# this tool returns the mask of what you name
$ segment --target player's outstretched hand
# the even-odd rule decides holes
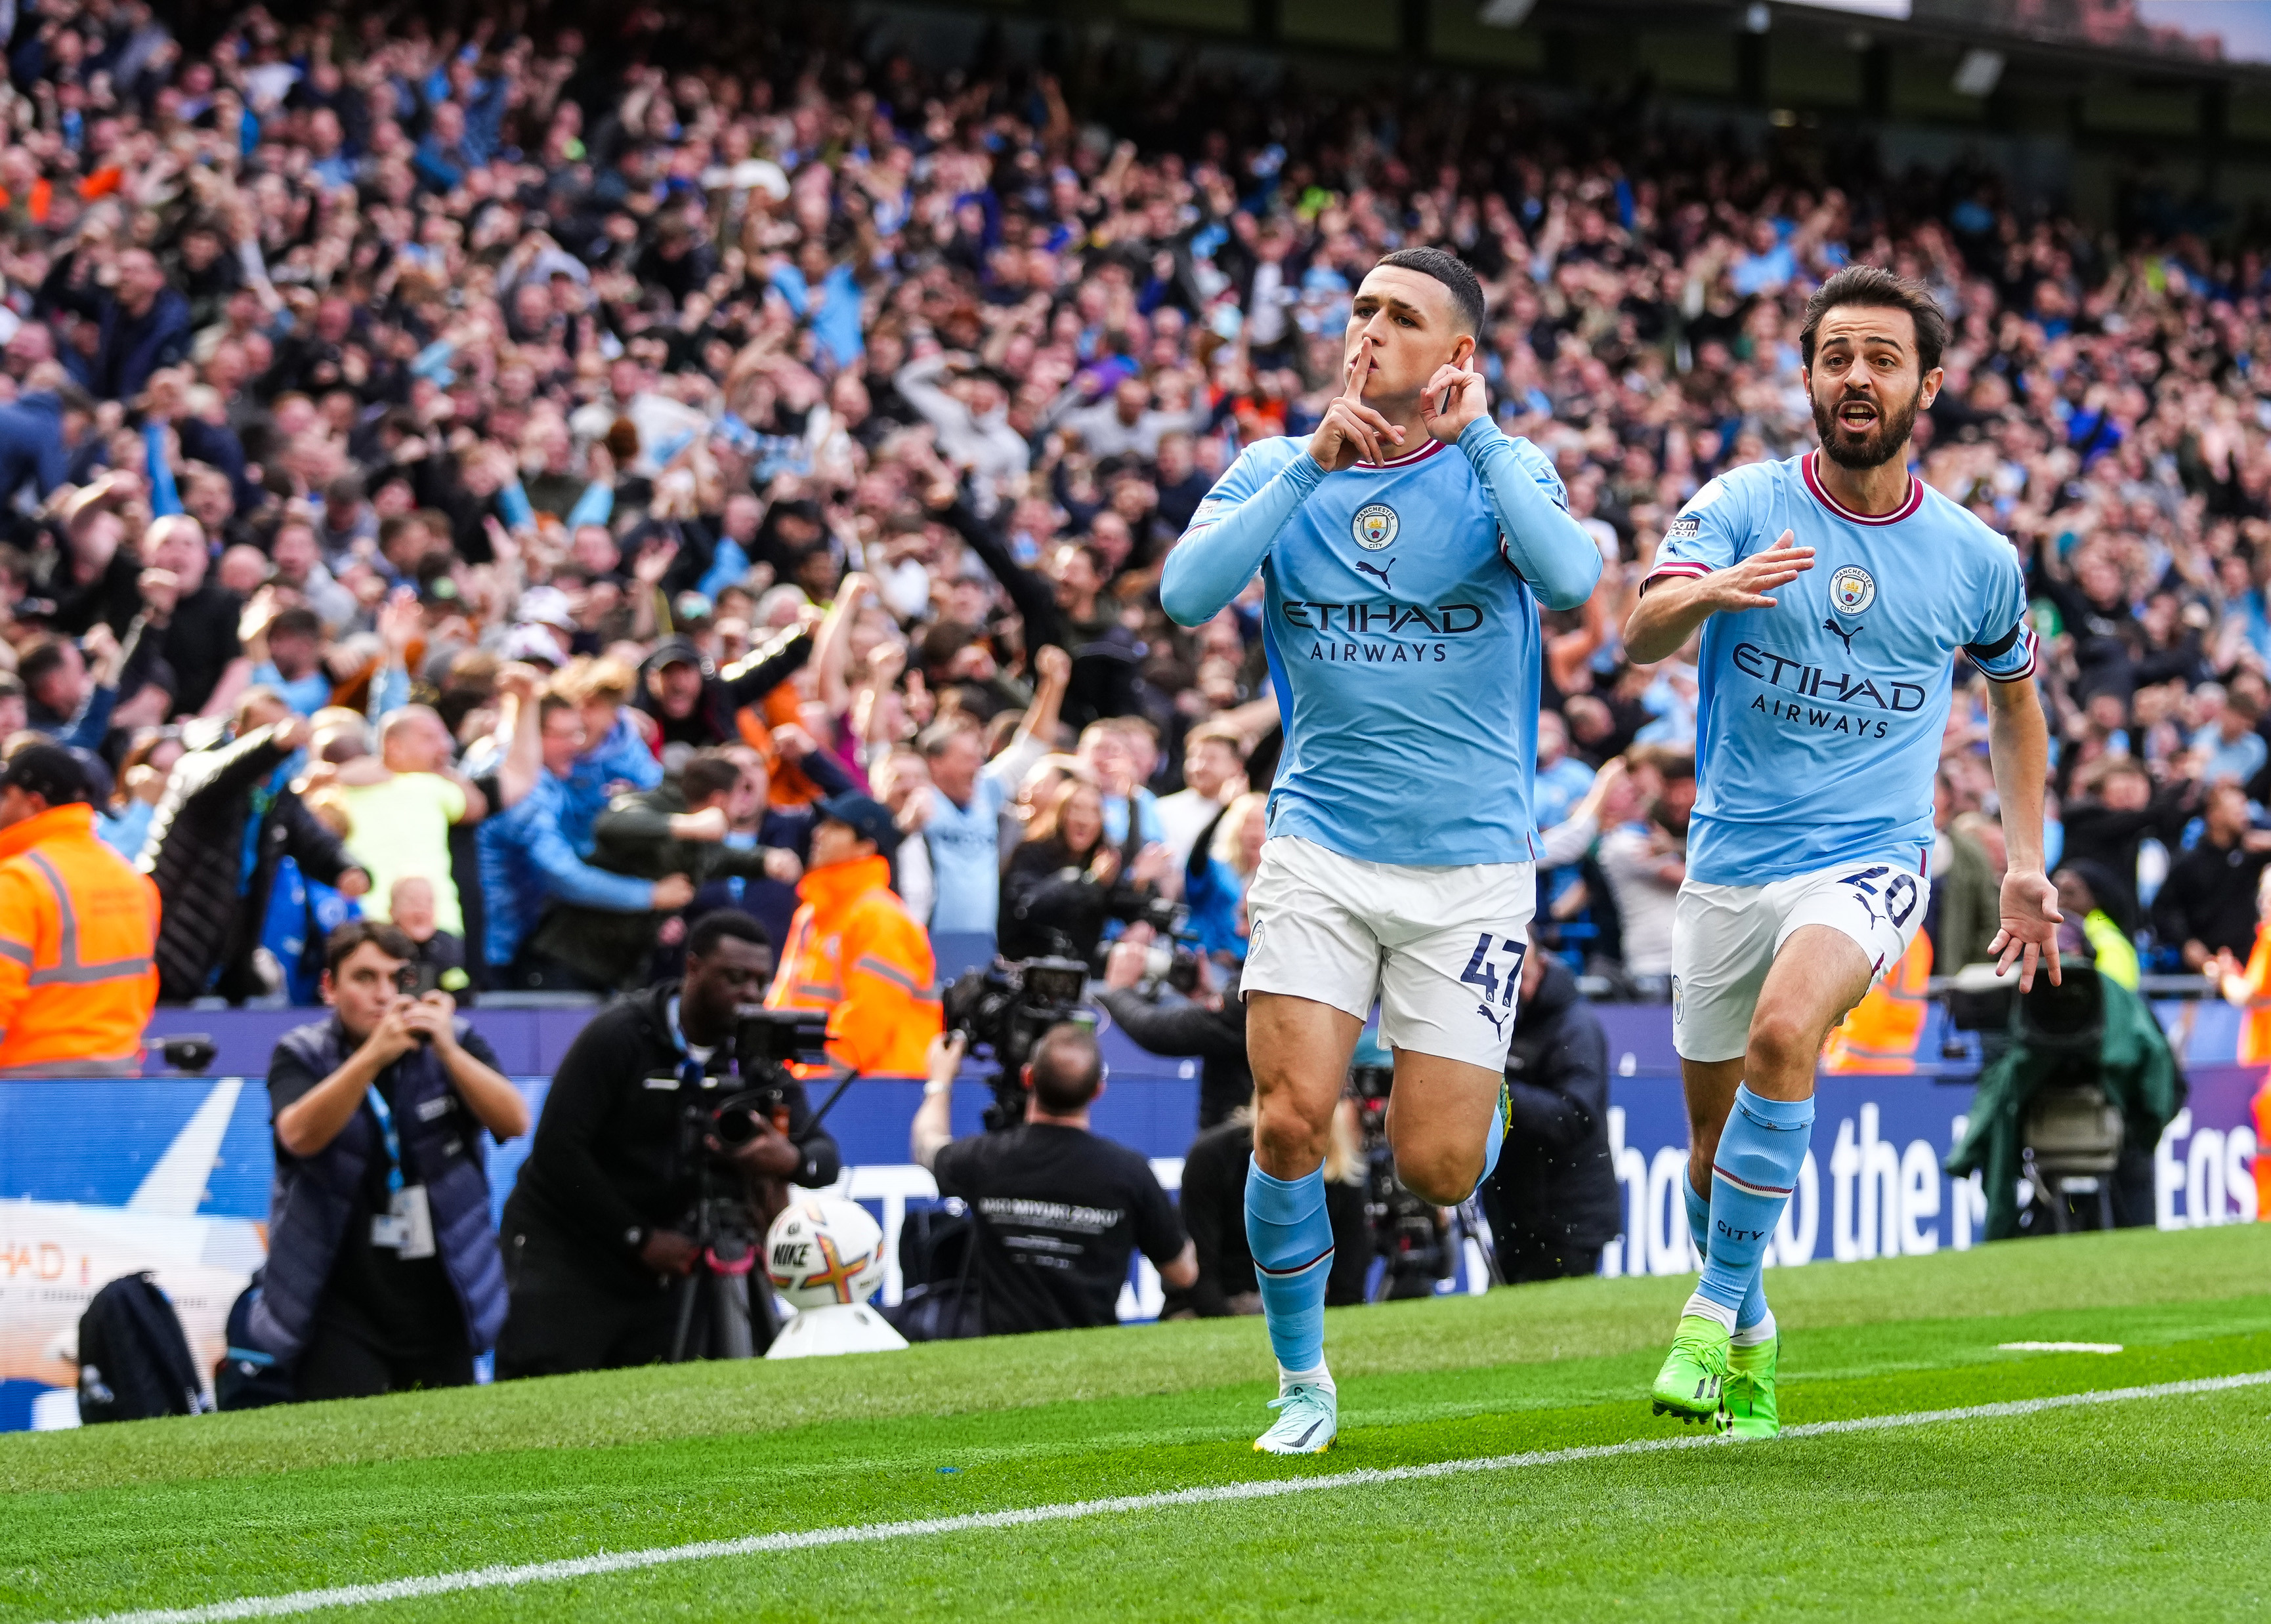
[[[1365,461],[1377,465],[1386,460],[1383,446],[1402,447],[1404,431],[1390,423],[1381,412],[1362,404],[1361,396],[1373,366],[1370,344],[1366,342],[1348,367],[1344,390],[1332,400],[1308,443],[1308,454],[1328,472],[1340,471]]]
[[[2041,871],[2012,871],[2004,879],[2000,893],[2000,928],[1988,948],[1996,958],[1998,975],[2007,974],[2014,961],[2019,964],[2019,985],[2022,991],[2030,991],[2038,963],[2046,968],[2052,985],[2062,984],[2056,931],[2062,921],[2054,885]]]
[[[1777,601],[1771,594],[1813,566],[1813,548],[1794,545],[1794,532],[1785,530],[1772,547],[1753,555],[1727,568],[1712,572],[1700,580],[1699,586],[1715,610],[1739,611],[1775,607]]]
[[[1487,413],[1486,387],[1480,371],[1448,363],[1438,368],[1421,396],[1420,409],[1423,420],[1433,439],[1447,443],[1454,443],[1469,426]]]

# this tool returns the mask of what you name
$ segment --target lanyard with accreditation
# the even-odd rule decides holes
[[[375,1082],[369,1090],[369,1101],[379,1123],[388,1161],[389,1211],[371,1219],[371,1245],[397,1251],[401,1260],[411,1261],[435,1257],[436,1250],[430,1209],[424,1184],[405,1185],[400,1146],[391,1108]]]

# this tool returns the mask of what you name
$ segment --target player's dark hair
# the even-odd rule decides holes
[[[687,956],[706,958],[713,953],[720,940],[730,937],[765,949],[771,947],[770,937],[761,923],[750,915],[736,909],[716,909],[704,915],[691,928],[685,941]]]
[[[1104,1064],[1095,1034],[1088,1027],[1063,1021],[1046,1031],[1033,1047],[1030,1062],[1030,1082],[1035,1104],[1047,1116],[1071,1116],[1087,1107],[1097,1097],[1104,1079]]]
[[[345,961],[361,946],[368,943],[390,958],[405,961],[413,960],[418,953],[414,945],[400,928],[390,923],[357,919],[344,923],[332,931],[325,942],[324,960],[326,973],[335,976]]]
[[[1411,270],[1436,279],[1449,290],[1463,331],[1478,335],[1486,314],[1486,303],[1481,285],[1472,271],[1458,257],[1437,247],[1420,247],[1393,251],[1378,261],[1375,268],[1385,266]]]
[[[1950,333],[1947,318],[1933,294],[1921,284],[1876,266],[1853,263],[1835,273],[1818,287],[1806,305],[1800,336],[1801,360],[1809,370],[1813,363],[1818,327],[1828,311],[1842,307],[1872,307],[1907,310],[1915,326],[1920,374],[1939,367]]]

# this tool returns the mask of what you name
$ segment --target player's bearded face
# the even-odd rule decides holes
[[[1881,390],[1864,391],[1849,388],[1843,375],[1817,374],[1811,404],[1822,449],[1833,461],[1846,468],[1863,470],[1879,467],[1900,454],[1909,441],[1924,389],[1921,378],[1901,399],[1888,400]]]

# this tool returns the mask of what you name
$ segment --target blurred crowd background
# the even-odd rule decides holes
[[[101,764],[103,836],[160,886],[163,998],[313,998],[324,933],[356,913],[400,923],[450,988],[604,991],[666,974],[691,917],[732,904],[786,938],[820,798],[869,794],[896,819],[895,887],[934,936],[1090,960],[1129,939],[1113,981],[1167,977],[1203,1002],[1230,983],[1280,734],[1254,594],[1195,632],[1161,614],[1159,565],[1213,479],[1254,440],[1307,433],[1333,390],[1351,293],[1381,253],[1439,243],[1473,264],[1491,300],[1480,354],[1498,419],[1548,451],[1610,566],[1591,603],[1547,619],[1538,807],[1562,863],[1541,879],[1541,938],[1606,995],[1660,996],[1693,787],[1694,666],[1626,660],[1618,632],[1671,516],[1714,473],[1812,446],[1796,337],[1805,294],[1835,266],[1866,259],[1930,283],[1954,323],[1941,395],[1917,426],[1917,473],[2011,538],[2033,590],[2057,751],[2051,853],[2103,968],[2249,977],[2271,781],[2271,344],[2262,250],[2158,218],[2069,219],[1976,162],[1891,167],[1865,143],[1785,142],[1481,84],[1348,89],[1284,80],[1272,95],[1164,56],[1145,95],[1087,101],[1013,51],[924,52],[766,7],[636,7],[578,27],[517,8],[215,14],[177,26],[139,0],[23,0],[12,10],[0,166],[0,736],[46,735]],[[1979,683],[1960,681],[1946,735],[1930,952],[1943,970],[1983,956],[2002,863]]]

